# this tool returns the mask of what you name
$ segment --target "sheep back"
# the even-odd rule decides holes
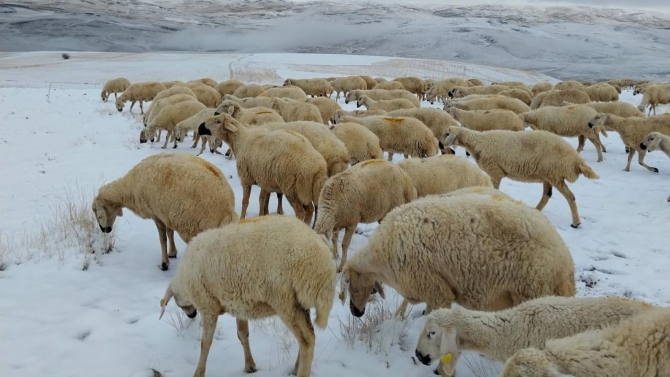
[[[492,183],[490,177],[475,165],[462,158],[448,154],[420,159],[409,159],[399,162],[398,166],[406,172],[417,190],[417,197],[423,197],[428,195],[441,194],[456,190],[462,188],[472,186],[487,186],[492,187]]]

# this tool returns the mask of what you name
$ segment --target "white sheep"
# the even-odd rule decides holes
[[[645,107],[649,106],[648,114],[651,116],[652,108],[655,116],[656,114],[656,106],[660,104],[670,104],[670,84],[655,84],[647,86],[644,92],[643,97],[639,106],[637,110],[644,111]]]
[[[420,100],[423,99],[424,94],[426,93],[427,89],[423,80],[417,77],[411,76],[404,77],[400,77],[393,80],[392,81],[400,82],[403,86],[403,89],[415,94]]]
[[[533,377],[537,376],[568,377],[580,376],[599,377],[621,376],[630,377],[658,377],[670,375],[670,310],[664,308],[656,310],[652,310],[603,329],[586,331],[570,337],[547,341],[543,350],[532,348],[520,350],[507,360],[502,372],[501,377]]]
[[[335,124],[340,123],[340,119],[344,116],[360,117],[364,117],[378,115],[385,115],[387,111],[379,110],[357,110],[349,111],[341,109],[335,111],[333,115],[333,120]]]
[[[530,89],[533,96],[533,97],[537,96],[540,93],[552,90],[553,89],[553,85],[551,83],[547,82],[543,82],[533,85]]]
[[[367,90],[367,85],[364,79],[358,76],[349,76],[347,77],[343,77],[337,78],[331,81],[330,80],[330,84],[336,94],[336,100],[340,99],[340,94],[346,96],[350,91],[355,90]]]
[[[449,92],[448,96],[451,98],[457,98],[464,97],[470,95],[476,94],[480,95],[495,94],[511,89],[507,86],[497,85],[490,85],[488,86],[477,87],[459,86],[453,87]]]
[[[429,89],[426,94],[426,99],[432,104],[438,99],[444,103],[448,97],[449,93],[454,87],[459,86],[464,87],[468,87],[468,81],[458,78],[448,78],[446,79],[440,80],[433,84]]]
[[[149,122],[151,118],[151,114],[156,107],[160,100],[176,95],[183,94],[190,96],[197,101],[197,98],[193,91],[187,87],[183,86],[174,86],[160,92],[155,96],[150,105],[148,109],[143,116],[143,123],[145,127]],[[158,114],[156,113],[154,116]]]
[[[116,101],[117,97],[117,93],[123,93],[131,84],[129,80],[125,78],[118,78],[112,79],[107,81],[104,85],[101,93],[101,97],[104,102],[107,102],[109,95],[113,93]]]
[[[157,154],[144,159],[136,165],[124,176],[99,188],[98,193],[93,201],[92,208],[102,232],[110,233],[117,217],[123,216],[122,208],[127,208],[142,219],[153,219],[158,229],[162,255],[161,270],[167,270],[169,266],[169,258],[176,258],[177,252],[174,242],[174,231],[187,243],[200,232],[225,225],[238,219],[234,209],[235,201],[233,192],[223,173],[215,166],[201,158],[186,154]],[[168,254],[167,241],[171,248]]]
[[[315,336],[310,315],[310,308],[316,308],[315,324],[320,328],[325,328],[333,305],[336,282],[336,273],[325,242],[307,226],[294,218],[283,216],[268,216],[241,221],[221,228],[204,232],[189,243],[185,257],[180,264],[161,301],[161,318],[167,305],[172,298],[188,317],[193,318],[200,312],[203,326],[200,358],[193,377],[205,377],[207,359],[219,316],[226,313],[236,318],[238,336],[244,352],[245,372],[252,373],[258,369],[250,350],[248,320],[259,319],[277,315],[295,336],[299,346],[299,353],[292,373],[298,377],[309,377],[314,354]]]
[[[361,223],[371,223],[381,221],[387,213],[397,206],[402,204],[409,203],[417,197],[417,192],[408,175],[399,167],[387,161],[377,159],[362,162],[328,179],[321,190],[319,198],[319,209],[314,228],[317,233],[322,234],[328,239],[332,239],[332,253],[334,258],[338,258],[338,236],[341,229],[346,229],[342,243],[342,258],[340,267],[346,263],[349,245],[357,225]]]
[[[205,85],[215,89],[217,87],[218,83],[214,80],[210,78],[200,78],[202,79],[192,80],[192,82],[199,82]]]
[[[261,107],[270,108],[271,101],[275,98],[269,97],[262,97],[240,98],[236,97],[232,95],[225,95],[221,101],[233,101],[238,103],[241,107],[246,108],[250,108]]]
[[[519,350],[530,347],[543,349],[547,340],[567,337],[586,331],[617,324],[621,321],[657,308],[644,302],[616,297],[579,298],[573,297],[547,296],[524,302],[515,307],[495,312],[469,310],[464,308],[440,309],[429,314],[419,337],[415,352],[419,360],[426,365],[447,355],[448,363],[443,363],[443,368],[447,375],[453,375],[457,362],[462,351],[474,351],[504,362]]]
[[[527,105],[531,104],[533,98],[528,90],[517,88],[513,88],[502,91],[496,94],[518,99]]]
[[[592,85],[585,88],[585,90],[589,97],[591,101],[596,102],[604,102],[619,101],[619,94],[614,86],[607,83],[597,83],[599,84]]]
[[[484,83],[480,80],[476,78],[471,78],[466,81],[472,84],[472,86],[484,86]]]
[[[187,94],[177,94],[158,100],[154,101],[147,112],[145,112],[144,116],[146,120],[144,123],[144,127],[151,123],[155,117],[159,114],[162,109],[170,105],[182,102],[188,101],[192,101],[197,100],[195,97]],[[160,141],[160,138],[162,130],[158,128],[157,135],[157,139],[154,141]],[[154,135],[151,139],[152,143],[154,140]]]
[[[233,94],[233,96],[240,98],[251,98],[256,97],[262,93],[267,89],[262,86],[257,84],[249,84],[244,86],[237,88]]]
[[[284,122],[282,116],[272,109],[267,107],[261,107],[243,108],[241,104],[232,100],[225,100],[219,105],[213,115],[218,115],[222,113],[227,113],[244,125],[247,126],[255,126],[275,122]],[[226,159],[231,159],[233,155],[232,151],[229,147],[225,154]]]
[[[583,84],[577,81],[573,80],[566,80],[568,81],[563,81],[556,84],[553,89],[556,90],[578,90],[585,91],[585,88]]]
[[[144,128],[140,133],[140,143],[146,143],[159,129],[163,129],[167,132],[164,145],[160,148],[164,149],[166,148],[171,135],[173,135],[174,144],[172,148],[177,148],[177,140],[174,136],[174,130],[176,125],[180,122],[194,115],[207,107],[198,101],[192,100],[169,105],[162,109],[158,115],[154,117],[147,127]]]
[[[179,80],[174,80],[172,81],[162,82],[163,85],[168,89],[174,86],[185,86],[185,84],[183,81]]]
[[[357,123],[350,122],[348,123],[340,123],[329,126],[329,130],[339,139],[344,143],[348,152],[351,165],[355,165],[361,162],[372,159],[383,159],[383,151],[380,146],[379,137],[364,126]]]
[[[581,174],[590,179],[600,178],[579,155],[570,144],[559,136],[545,131],[521,132],[498,130],[483,132],[472,131],[462,127],[450,127],[445,138],[445,144],[462,146],[473,156],[480,168],[489,175],[493,183],[494,188],[499,189],[502,178],[506,177],[523,182],[543,182],[543,197],[535,208],[540,211],[545,207],[552,194],[552,187],[556,187],[568,202],[572,216],[572,222],[571,227],[576,228],[581,224],[574,195],[565,182],[575,182]]]
[[[231,79],[229,80],[223,81],[218,84],[215,89],[219,92],[222,97],[227,94],[232,95],[236,92],[235,91],[241,87],[245,86],[245,84],[237,80]]]
[[[374,90],[353,90],[348,93],[345,97],[345,103],[348,104],[349,102],[356,101],[363,96],[367,96],[376,101],[385,100],[390,100],[403,98],[410,101],[416,108],[420,107],[420,100],[412,93],[406,90],[385,90],[377,89],[379,90],[372,89]]]
[[[158,82],[142,82],[130,85],[116,100],[115,104],[116,108],[120,113],[123,109],[126,101],[131,101],[131,105],[129,111],[131,111],[135,103],[139,102],[142,115],[143,113],[143,102],[152,101],[155,96],[161,91],[166,89],[162,83]]]
[[[529,106],[517,99],[499,95],[497,95],[490,97],[481,97],[466,101],[449,101],[445,103],[444,110],[448,111],[452,106],[463,110],[489,110],[500,109],[509,110],[519,114],[530,111]]]
[[[370,109],[387,111],[387,112],[396,110],[401,109],[411,109],[416,107],[412,102],[408,100],[403,98],[388,100],[382,100],[376,101],[365,95],[364,95],[357,99],[357,109],[364,105],[368,110]]]
[[[314,97],[320,96],[323,97],[329,97],[332,93],[334,89],[329,82],[324,79],[320,78],[304,79],[289,79],[291,78],[285,80],[284,85],[285,87],[290,86],[295,86],[300,88],[308,95]]]
[[[285,122],[300,121],[311,121],[321,123],[323,122],[319,108],[313,104],[288,98],[273,98],[269,107],[279,113]]]
[[[420,108],[404,109],[392,111],[383,115],[390,117],[411,117],[417,119],[423,123],[432,131],[434,136],[439,140],[439,149],[444,153],[448,153],[440,141],[449,126],[458,126],[459,124],[450,114],[439,109],[427,107],[429,108]]]
[[[207,85],[202,85],[204,86],[196,87],[191,89],[196,96],[199,102],[200,102],[209,108],[216,108],[221,102],[222,97],[217,90]]]
[[[503,130],[518,131],[523,131],[525,127],[523,122],[517,114],[509,110],[493,109],[495,110],[475,110],[469,111],[460,109],[452,106],[447,112],[464,127],[477,131]],[[443,131],[442,137],[445,135]]]
[[[200,124],[215,115],[215,109],[205,108],[199,111],[195,114],[177,123],[174,129],[174,136],[177,141],[181,142],[188,131],[192,131],[197,135],[197,130]],[[202,139],[202,143],[201,148],[197,156],[201,155],[205,149],[205,145],[208,144],[211,153],[222,154],[216,150],[216,141],[208,135],[203,135],[202,137],[198,136],[194,138],[194,142],[191,148],[196,148],[199,140]]]
[[[247,128],[228,114],[224,113],[206,120],[198,129],[199,135],[211,135],[227,143],[235,154],[237,170],[243,192],[241,219],[245,219],[252,185],[257,185],[266,193],[279,192],[284,194],[294,210],[297,217],[310,224],[318,199],[320,190],[327,178],[327,163],[319,152],[315,150],[307,138],[293,131],[287,130],[271,131],[263,127]],[[260,208],[264,207],[262,202]]]
[[[646,136],[640,144],[640,149],[650,151],[660,150],[664,153],[670,158],[670,136],[657,132],[651,132]],[[667,201],[670,202],[670,197],[668,197]]]
[[[348,260],[343,269],[341,300],[350,294],[350,310],[354,316],[361,317],[373,288],[384,298],[382,283],[392,287],[411,304],[425,303],[432,308],[450,308],[453,302],[468,308],[491,311],[506,309],[535,298],[551,295],[571,297],[575,295],[574,264],[568,248],[556,230],[544,215],[530,207],[496,196],[492,197],[471,194],[449,197],[429,196],[400,206],[389,212],[361,250]]]
[[[600,113],[606,113],[616,115],[622,117],[642,117],[645,115],[638,110],[635,106],[625,102],[615,101],[617,102],[594,102],[583,104],[586,106],[588,106]],[[572,103],[564,102],[561,106],[572,105]]]
[[[294,86],[284,87],[269,88],[261,93],[256,97],[275,97],[285,99],[301,100],[306,99],[307,95],[301,88]]]
[[[405,90],[405,88],[401,82],[395,81],[385,81],[377,84],[373,89],[382,90]]]
[[[334,114],[336,110],[341,110],[341,106],[335,101],[328,97],[317,97],[315,98],[311,98],[305,99],[305,101],[315,106],[319,109],[320,114],[324,124],[328,125],[330,121],[334,123]]]
[[[370,89],[375,88],[373,87],[377,85],[377,81],[371,77],[367,75],[359,75],[359,77],[363,79],[366,83],[366,89]]]
[[[531,101],[530,109],[534,110],[541,107],[548,106],[560,106],[565,101],[575,104],[583,104],[591,102],[591,99],[585,91],[576,89],[570,90],[553,90],[541,93],[534,97],[532,103]]]

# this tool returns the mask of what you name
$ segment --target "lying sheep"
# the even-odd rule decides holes
[[[488,86],[476,87],[458,86],[454,87],[449,91],[448,96],[451,98],[457,98],[464,97],[470,95],[476,94],[480,95],[493,94],[497,94],[503,91],[510,90],[510,87],[506,86],[498,85],[490,85]]]
[[[117,93],[123,93],[131,84],[128,79],[124,78],[118,78],[112,79],[107,81],[103,87],[101,94],[101,97],[104,102],[107,102],[109,95],[113,93],[116,101],[117,97]]]
[[[369,90],[373,88],[377,84],[376,80],[371,77],[367,75],[359,75],[359,77],[363,79],[366,83],[366,89]]]
[[[385,115],[387,111],[379,110],[357,110],[349,111],[341,109],[335,111],[333,115],[333,120],[335,124],[340,123],[340,119],[344,116],[363,117],[378,115]]]
[[[553,89],[553,85],[551,83],[547,82],[543,82],[534,85],[530,88],[532,96],[534,97],[538,95],[540,93],[549,91]]]
[[[357,109],[364,105],[368,110],[372,109],[375,110],[392,111],[400,109],[409,109],[416,108],[413,103],[406,99],[402,98],[398,99],[386,100],[382,100],[376,101],[365,95],[362,95],[357,101]]]
[[[450,308],[454,302],[464,307],[478,310],[495,311],[509,308],[531,299],[551,295],[571,297],[575,295],[574,263],[567,247],[556,230],[544,215],[528,206],[496,197],[472,194],[450,197],[429,196],[400,206],[389,212],[365,245],[343,267],[341,300],[350,294],[350,309],[353,316],[360,317],[364,314],[366,304],[373,289],[384,297],[382,283],[392,287],[411,304],[425,303],[432,308]]]
[[[329,97],[334,90],[330,83],[324,79],[318,78],[314,78],[312,79],[286,79],[283,85],[285,86],[295,86],[303,90],[305,94],[314,97],[320,96],[325,97]]]
[[[670,310],[664,309],[652,310],[603,329],[584,332],[565,338],[548,340],[543,350],[531,348],[520,350],[506,361],[501,377],[570,376],[607,377],[612,376],[657,377],[670,375],[670,314]]]
[[[552,187],[556,187],[568,202],[572,215],[572,222],[571,227],[576,228],[581,224],[574,195],[564,181],[574,182],[578,179],[580,174],[590,179],[600,178],[569,144],[559,136],[545,131],[517,132],[498,130],[483,132],[472,131],[462,127],[450,127],[445,137],[445,144],[462,146],[473,156],[480,168],[489,175],[493,183],[494,188],[499,189],[502,178],[506,177],[523,182],[543,182],[543,197],[535,208],[540,211],[545,207],[552,194]],[[553,153],[546,153],[549,149]]]
[[[283,99],[304,100],[308,95],[299,87],[292,86],[290,87],[283,87],[271,88],[264,91],[256,97],[275,97]]]
[[[195,94],[199,102],[200,102],[209,108],[216,108],[220,104],[222,99],[221,96],[217,90],[209,86],[205,86],[197,87],[192,89],[193,93]]]
[[[174,129],[174,136],[177,141],[181,142],[188,131],[193,131],[196,135],[199,125],[214,115],[215,111],[214,109],[204,108],[193,115],[177,123]],[[216,140],[212,139],[208,134],[201,137],[197,137],[194,137],[194,142],[191,148],[196,148],[199,140],[202,139],[202,143],[201,148],[197,156],[202,154],[207,143],[209,146],[210,152],[220,154],[217,150]]]
[[[568,81],[563,81],[556,84],[553,89],[556,90],[578,90],[585,91],[586,89],[583,84],[577,81],[573,80],[566,80]]]
[[[330,84],[336,94],[336,101],[340,98],[340,94],[346,96],[350,91],[355,90],[366,90],[367,86],[366,82],[361,77],[357,76],[349,76],[347,77],[343,77],[337,78],[330,82]]]
[[[168,258],[176,258],[177,252],[174,242],[174,230],[187,243],[200,232],[225,225],[238,220],[234,209],[235,201],[234,194],[223,173],[216,167],[203,159],[187,154],[169,154],[165,153],[147,157],[135,166],[124,176],[100,187],[92,205],[92,209],[102,232],[111,233],[116,217],[124,216],[122,209],[126,208],[142,219],[153,219],[158,230],[162,256],[161,270],[167,270],[170,263]],[[169,240],[170,252],[166,249]],[[175,184],[175,177],[181,178]]]
[[[356,165],[328,179],[322,188],[319,198],[319,210],[314,229],[318,234],[322,234],[328,239],[332,239],[332,252],[334,258],[338,258],[338,236],[341,229],[345,229],[342,245],[342,258],[340,267],[346,263],[348,250],[350,242],[358,223],[371,223],[381,221],[389,211],[399,205],[410,202],[417,197],[417,192],[407,174],[400,168],[392,163],[381,160],[369,160]]]
[[[200,357],[194,376],[205,377],[207,359],[216,328],[218,317],[226,312],[236,317],[238,337],[244,350],[245,372],[252,373],[258,370],[250,349],[248,320],[259,319],[277,315],[295,336],[299,346],[299,353],[292,373],[298,377],[309,377],[314,354],[315,336],[310,315],[310,308],[316,308],[315,324],[321,328],[326,328],[335,293],[336,277],[335,269],[328,255],[326,243],[308,227],[293,218],[282,216],[268,216],[262,218],[244,221],[202,233],[190,242],[184,259],[180,264],[161,301],[161,318],[167,305],[172,298],[188,317],[193,318],[200,312],[203,326]],[[243,266],[253,266],[253,273]]]
[[[454,101],[446,103],[444,109],[448,111],[450,108],[455,107],[464,110],[489,110],[500,109],[509,110],[519,114],[530,111],[530,107],[518,99],[496,95],[495,97],[481,98],[477,98],[467,101]]]
[[[427,90],[423,80],[417,77],[411,76],[401,77],[391,80],[402,84],[404,89],[410,92],[415,94],[421,100]]]
[[[652,108],[655,116],[656,114],[656,106],[660,104],[670,104],[670,84],[656,84],[656,85],[648,85],[644,91],[643,97],[638,108],[642,113],[647,106],[649,107],[648,115],[651,115]]]
[[[648,134],[652,132],[659,132],[666,135],[670,135],[670,114],[666,114],[657,116],[642,118],[634,117],[628,118],[624,118],[609,114],[598,113],[587,125],[591,128],[601,127],[610,128],[618,132],[624,144],[629,148],[628,161],[624,171],[630,171],[631,160],[637,151],[638,155],[638,163],[652,172],[658,172],[658,169],[645,164],[644,161],[647,151],[641,147],[641,143]]]
[[[640,144],[640,149],[650,151],[660,150],[670,157],[670,136],[657,132],[652,132],[646,136]],[[668,202],[670,202],[670,197],[668,197]]]
[[[344,143],[349,154],[349,160],[352,166],[364,161],[374,159],[383,159],[383,152],[380,146],[379,137],[364,126],[357,123],[350,122],[348,123],[340,123],[336,125],[332,125],[328,128],[334,135]]]
[[[160,129],[166,130],[166,137],[164,145],[160,148],[164,149],[166,148],[171,135],[174,137],[174,130],[176,125],[180,122],[194,115],[200,111],[206,108],[203,104],[198,101],[193,100],[189,101],[185,101],[170,105],[168,105],[159,112],[152,120],[140,133],[140,143],[145,143]],[[177,139],[174,138],[174,144],[173,148],[177,148]]]
[[[423,123],[432,131],[434,136],[439,140],[441,140],[448,127],[453,126],[458,126],[459,124],[450,114],[439,109],[431,108],[413,108],[411,109],[404,109],[392,111],[384,114],[389,117],[411,117],[417,119]],[[441,153],[447,153],[441,145],[440,147]]]
[[[575,90],[553,90],[541,93],[536,96],[531,103],[530,108],[532,110],[546,106],[560,106],[565,101],[575,104],[583,104],[591,102],[591,99],[585,91],[573,89]]]
[[[460,109],[452,106],[447,112],[464,127],[477,131],[505,130],[514,131],[523,131],[525,127],[523,121],[520,116],[509,110],[502,110],[498,109],[492,110],[475,110],[469,111]],[[443,131],[442,136],[445,135]]]
[[[116,100],[115,104],[116,108],[120,113],[123,109],[126,101],[131,101],[131,105],[129,111],[131,111],[135,103],[139,102],[142,115],[143,113],[143,102],[152,101],[155,96],[161,91],[166,89],[162,83],[158,82],[142,82],[130,85]]]
[[[319,109],[320,114],[324,124],[328,125],[330,121],[334,123],[334,115],[335,111],[340,110],[341,106],[335,101],[327,97],[319,97],[315,98],[304,99],[306,102],[311,104],[315,106]]]
[[[367,96],[372,99],[376,101],[385,100],[390,100],[403,98],[410,101],[416,108],[420,107],[420,101],[415,95],[410,92],[406,90],[376,90],[353,90],[348,93],[345,97],[345,103],[347,104],[352,101],[356,101],[363,96]]]
[[[484,86],[484,83],[480,80],[476,78],[471,78],[466,81],[472,84],[472,86]]]
[[[445,103],[450,91],[457,86],[464,87],[468,87],[468,81],[458,78],[449,78],[438,81],[427,91],[426,95],[426,99],[432,104],[439,99],[443,103]]]
[[[345,116],[339,118],[339,122],[355,122],[363,125],[378,136],[380,140],[380,146],[384,151],[388,152],[388,160],[391,161],[394,153],[401,153],[416,158],[431,157],[437,154],[439,146],[439,142],[433,135],[432,131],[420,121],[414,118],[401,117],[372,116],[360,118]]]
[[[397,81],[385,81],[376,85],[373,89],[382,90],[405,90],[405,88],[401,82]]]
[[[602,152],[607,152],[598,137],[601,132],[607,138],[607,134],[604,127],[592,128],[588,126],[590,120],[596,116],[598,112],[592,108],[584,105],[571,105],[564,107],[544,107],[525,113],[519,115],[519,118],[523,119],[524,123],[534,130],[542,130],[550,132],[563,137],[579,137],[580,145],[577,149],[578,154],[583,150],[583,140],[588,139],[595,146],[598,157],[597,162],[603,161],[603,157]]]
[[[585,90],[589,97],[591,101],[596,102],[604,102],[619,101],[619,94],[614,86],[607,83],[600,83],[598,84],[592,85],[585,88]]]
[[[266,89],[260,85],[256,84],[250,84],[237,88],[233,94],[233,96],[240,98],[251,98],[256,97],[265,91]]]
[[[238,80],[231,79],[222,82],[217,85],[215,89],[217,90],[222,97],[227,94],[232,95],[234,94],[236,90],[246,85]]]
[[[430,195],[442,194],[462,188],[472,186],[488,186],[492,187],[491,179],[480,169],[474,164],[470,163],[462,158],[448,154],[420,159],[410,159],[399,162],[398,166],[405,171],[410,178],[417,191],[417,197],[422,197]]]
[[[266,193],[279,192],[284,194],[294,210],[298,218],[310,225],[320,191],[327,178],[327,163],[320,153],[316,151],[307,138],[293,131],[278,130],[271,131],[263,127],[247,128],[228,114],[224,113],[206,120],[198,129],[199,135],[211,135],[223,141],[230,146],[236,157],[237,170],[243,192],[241,219],[245,219],[252,185],[257,185]]]
[[[604,328],[610,325],[617,325],[622,321],[657,308],[644,302],[615,297],[584,298],[548,296],[527,301],[515,307],[496,312],[476,311],[462,308],[440,309],[431,313],[427,318],[418,341],[415,353],[420,361],[427,365],[445,355],[451,355],[449,363],[445,363],[443,368],[447,375],[453,375],[460,355],[462,351],[474,351],[504,362],[519,350],[530,347],[543,349],[546,341],[571,336],[585,331]]]
[[[273,98],[269,107],[280,114],[285,122],[300,121],[310,121],[324,123],[318,107],[310,103],[294,100],[287,98],[282,99],[280,98]]]
[[[530,105],[533,99],[530,93],[526,90],[518,88],[511,88],[513,89],[504,90],[496,94],[518,99],[527,105]]]

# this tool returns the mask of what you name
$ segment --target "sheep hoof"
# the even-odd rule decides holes
[[[160,269],[163,271],[167,271],[168,269],[169,264],[168,266],[168,264],[163,262],[162,264],[161,262]]]
[[[152,139],[149,140],[153,143],[154,141],[153,137]]]
[[[437,368],[432,372],[436,375],[440,375],[440,373],[438,369]]]
[[[177,147],[177,145],[173,146],[173,149],[176,149]]]
[[[660,172],[659,171],[659,169],[654,167],[653,169],[652,167],[652,171],[656,173]]]
[[[254,373],[258,371],[257,367],[253,365],[245,367],[245,372],[248,373]]]
[[[176,253],[172,255],[168,255],[168,258],[175,259],[177,258],[177,254]]]
[[[578,224],[571,224],[571,227],[576,229],[577,228],[582,224],[580,223],[576,223]]]

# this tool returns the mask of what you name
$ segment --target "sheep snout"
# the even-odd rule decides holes
[[[205,123],[201,123],[198,128],[198,132],[201,136],[206,135],[212,135],[211,131],[205,127]]]
[[[112,227],[110,226],[104,227],[100,225],[99,226],[100,230],[104,233],[111,233],[112,229]]]
[[[644,143],[640,143],[640,149],[645,150],[647,149],[647,147]]]
[[[423,355],[418,349],[414,351],[417,358],[422,364],[426,365],[430,365],[431,363],[431,359],[430,355]]]
[[[353,316],[358,317],[360,317],[359,318],[363,316],[365,312],[365,308],[364,308],[361,310],[360,310],[354,305],[353,301],[350,300],[350,310]]]

